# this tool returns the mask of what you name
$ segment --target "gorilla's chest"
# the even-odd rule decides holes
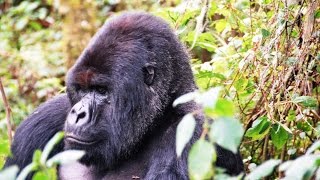
[[[123,167],[120,169],[115,170],[108,172],[107,171],[104,175],[100,176],[96,174],[87,167],[79,163],[63,166],[59,168],[59,175],[61,180],[95,180],[99,179],[110,180],[117,180],[134,179],[138,179],[142,176],[142,172],[141,172],[139,167],[135,167],[131,166],[130,168]]]
[[[59,169],[59,179],[64,180],[101,180],[99,179],[108,180],[113,180],[140,179],[143,177],[145,168],[147,166],[147,162],[144,160],[137,158],[139,159],[131,160],[125,162],[120,165],[114,170],[108,171],[101,173],[97,173],[90,168],[79,163],[76,163],[68,165],[61,166]]]

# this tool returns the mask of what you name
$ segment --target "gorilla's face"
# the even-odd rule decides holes
[[[102,165],[105,169],[109,167],[120,158],[125,158],[129,156],[136,146],[142,143],[145,136],[157,126],[156,119],[161,117],[165,110],[171,102],[169,91],[172,75],[168,41],[163,37],[167,35],[151,34],[155,30],[142,26],[145,21],[154,21],[153,17],[146,17],[149,19],[142,19],[136,15],[131,17],[124,17],[120,20],[115,20],[101,28],[81,55],[74,66],[69,71],[67,77],[67,91],[72,107],[67,118],[65,125],[65,149],[81,149],[86,151],[86,155],[81,161],[86,164]],[[158,24],[163,26],[161,30],[168,27],[164,24]],[[136,28],[137,24],[141,24],[141,28]]]
[[[129,154],[136,144],[140,142],[143,137],[151,127],[153,120],[161,108],[152,104],[160,104],[159,99],[156,93],[152,88],[154,73],[154,65],[138,63],[133,65],[127,61],[118,62],[116,57],[115,61],[111,60],[100,65],[100,67],[93,66],[93,64],[78,63],[69,71],[68,75],[67,90],[70,101],[73,106],[68,115],[65,125],[65,147],[68,149],[82,149],[86,151],[87,155],[83,160],[84,163],[89,164],[99,162],[98,164],[111,164],[115,161],[117,157],[123,157],[124,154]],[[89,56],[85,55],[80,58],[80,62],[85,62]],[[93,61],[89,58],[88,62]]]

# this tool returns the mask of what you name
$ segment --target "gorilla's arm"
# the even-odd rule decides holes
[[[12,157],[6,159],[5,167],[16,164],[21,170],[30,163],[32,162],[33,152],[37,149],[43,149],[47,142],[59,131],[63,130],[65,120],[70,107],[67,95],[63,94],[52,99],[44,103],[40,106],[26,119],[22,122],[16,131],[15,134],[12,146],[11,147]],[[51,155],[55,154],[63,150],[63,142],[61,142],[54,150]]]
[[[204,120],[204,115],[199,114],[195,117],[197,123],[195,129],[194,134],[190,142],[186,146],[180,158],[177,157],[176,152],[176,143],[175,145],[176,137],[176,132],[178,123],[179,123],[183,116],[189,112],[193,112],[200,107],[192,103],[187,104],[178,106],[178,109],[174,110],[177,112],[171,115],[179,120],[179,121],[171,125],[162,136],[160,140],[158,145],[154,147],[152,162],[150,162],[148,171],[146,175],[145,179],[152,180],[160,179],[177,180],[185,180],[189,179],[188,174],[188,166],[187,164],[188,154],[193,143],[199,139],[201,135],[202,131],[202,127]],[[217,159],[216,166],[225,169],[228,174],[233,175],[237,175],[244,171],[242,159],[240,154],[234,154],[230,151],[216,145]]]

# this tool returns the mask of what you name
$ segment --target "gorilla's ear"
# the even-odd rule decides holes
[[[150,86],[151,85],[152,85],[154,79],[155,73],[155,63],[146,63],[144,67],[143,66],[144,81],[146,84]]]

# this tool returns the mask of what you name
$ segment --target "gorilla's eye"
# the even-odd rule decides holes
[[[94,90],[100,94],[104,95],[108,92],[107,91],[104,87],[97,87],[93,88],[96,89]]]

